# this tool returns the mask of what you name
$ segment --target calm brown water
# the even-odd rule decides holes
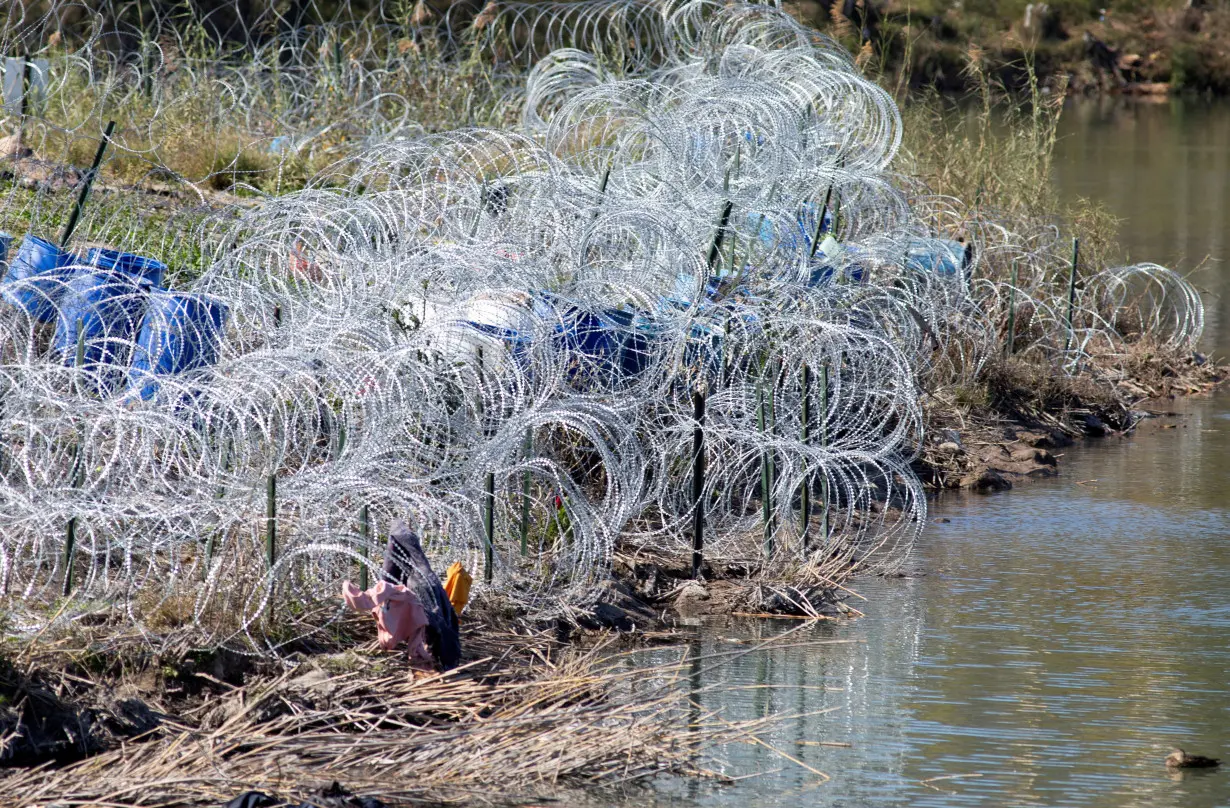
[[[1090,808],[1211,808],[1230,805],[1230,770],[1170,776],[1161,764],[1171,745],[1230,759],[1230,396],[1183,406],[1177,429],[1101,441],[1065,452],[1065,475],[990,497],[955,497],[936,503],[932,515],[952,522],[930,525],[917,553],[918,578],[863,581],[857,586],[868,599],[865,619],[797,631],[790,641],[842,642],[755,652],[697,678],[696,702],[732,721],[779,716],[778,725],[760,738],[832,778],[829,782],[765,747],[739,745],[726,751],[726,774],[763,774],[723,788],[667,780],[642,804],[672,805],[959,806],[1086,806]],[[703,656],[738,649],[731,639],[758,639],[796,627],[787,621],[746,622],[701,630],[692,649]],[[819,741],[849,742],[850,748],[817,747]]]
[[[758,775],[724,787],[669,780],[631,801],[637,805],[1036,806],[1207,808],[1230,805],[1230,763],[1221,771],[1168,775],[1161,762],[1171,746],[1230,759],[1230,394],[1210,400],[1178,403],[1177,428],[1097,441],[1066,451],[1060,476],[991,497],[957,496],[932,503],[931,518],[952,521],[929,525],[916,553],[917,578],[862,581],[866,618],[796,631],[790,641],[826,643],[748,653],[718,670],[702,672],[693,683],[700,710],[718,710],[728,721],[777,715],[779,722],[761,740],[832,778],[823,778],[763,746],[740,745],[727,750],[724,771],[733,776]],[[1142,105],[1096,102],[1069,109],[1056,166],[1056,179],[1065,194],[1099,198],[1126,220],[1122,242],[1130,257],[1190,269],[1207,254],[1230,255],[1230,106]],[[745,647],[735,643],[797,628],[787,620],[703,628],[691,642],[696,653],[711,654]],[[1210,344],[1230,349],[1230,309],[1224,299],[1208,301]],[[1223,264],[1204,274],[1203,285],[1230,295],[1230,268]],[[820,741],[848,742],[849,748],[818,747]],[[646,655],[663,659],[677,652],[662,649]]]

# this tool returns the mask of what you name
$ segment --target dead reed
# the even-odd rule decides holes
[[[615,786],[665,772],[720,777],[699,763],[706,750],[737,740],[752,741],[760,725],[732,724],[715,715],[697,713],[684,688],[692,661],[685,659],[653,667],[629,666],[602,647],[555,656],[546,638],[488,634],[481,646],[492,654],[446,674],[415,673],[397,661],[360,654],[317,658],[286,671],[233,688],[216,679],[216,693],[173,717],[163,715],[160,726],[111,750],[68,765],[9,770],[0,780],[0,806],[171,805],[216,804],[251,788],[298,800],[322,783],[339,780],[355,792],[393,802],[464,802],[508,803],[567,786]]]

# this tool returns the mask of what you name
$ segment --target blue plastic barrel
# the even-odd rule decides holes
[[[224,326],[230,310],[225,304],[194,294],[152,290],[149,295],[128,378],[128,392],[137,392],[142,399],[150,399],[158,390],[157,376],[176,374],[213,364],[216,360]]]
[[[102,270],[111,270],[131,276],[139,281],[155,287],[161,287],[166,267],[163,263],[151,258],[104,248],[91,248],[86,255],[86,264]]]
[[[52,343],[53,349],[67,366],[76,365],[77,323],[81,322],[84,345],[83,365],[86,370],[99,370],[99,391],[107,394],[118,381],[132,351],[133,338],[141,324],[150,287],[147,283],[123,272],[79,270],[69,280],[59,302],[57,324]]]
[[[81,263],[79,257],[39,237],[28,234],[23,240],[17,254],[9,264],[8,269],[0,285],[0,297],[22,310],[33,319],[47,323],[55,317],[56,307],[65,287],[65,282],[70,274],[66,268]]]

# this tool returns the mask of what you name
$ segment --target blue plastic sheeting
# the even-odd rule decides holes
[[[954,240],[937,238],[913,239],[908,243],[905,259],[906,267],[921,272],[933,272],[940,275],[954,277],[963,276],[968,262],[966,244]]]
[[[646,368],[653,334],[641,313],[610,308],[595,312],[582,309],[564,299],[548,293],[535,293],[532,306],[539,321],[555,323],[550,338],[555,350],[563,350],[583,360],[587,371],[606,371],[627,378],[636,376]],[[527,368],[531,366],[532,341],[530,336],[520,334],[515,330],[474,321],[466,321],[466,325],[486,335],[497,338],[506,343],[514,360]]]
[[[563,299],[544,293],[535,296],[534,305],[537,314],[556,323],[553,338],[557,346],[586,360],[601,370],[621,373],[625,377],[635,376],[645,369],[650,345],[648,335],[639,332],[634,323],[638,313],[609,308],[596,312],[584,310]]]
[[[842,245],[827,236],[821,243],[810,265],[808,285],[814,287],[829,284],[837,277],[839,267],[843,278],[851,282],[860,283],[866,280],[870,255],[865,249],[857,245]]]
[[[815,287],[831,283],[837,272],[833,265],[826,263],[815,262],[811,265],[808,286]],[[859,263],[849,263],[844,268],[844,276],[850,281],[861,284],[866,278],[866,267]]]
[[[131,276],[139,282],[155,287],[162,287],[166,266],[157,260],[139,255],[101,248],[91,248],[86,255],[86,264],[104,270],[112,270]]]
[[[84,369],[100,371],[99,392],[108,393],[119,380],[132,350],[133,340],[145,311],[149,286],[125,273],[113,271],[79,272],[69,280],[60,302],[56,328],[52,343],[53,349],[69,367],[76,365],[77,323],[82,327]]]
[[[767,248],[771,248],[776,244],[779,249],[792,252],[805,251],[810,256],[812,241],[817,231],[817,205],[808,201],[795,218],[793,224],[781,228],[783,232],[779,233],[770,218],[758,212],[748,212],[747,221],[752,229],[758,228],[758,236],[762,244]],[[831,212],[825,209],[821,237],[830,232],[833,224]]]
[[[153,290],[148,297],[148,303],[138,337],[128,378],[128,392],[137,392],[143,400],[155,396],[159,386],[157,376],[176,374],[213,364],[216,360],[224,326],[230,311],[225,304],[197,295]]]
[[[50,322],[56,315],[56,307],[65,289],[65,283],[70,273],[67,268],[82,263],[78,256],[36,236],[27,234],[0,284],[0,297],[23,311],[33,319],[42,322]]]
[[[670,292],[662,299],[672,306],[686,308],[692,305],[696,296],[697,278],[695,274],[680,271],[677,275]],[[717,295],[722,285],[722,278],[718,276],[708,276],[704,287],[701,293],[704,299],[711,299]]]

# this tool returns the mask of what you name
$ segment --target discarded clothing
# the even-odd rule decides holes
[[[418,537],[403,520],[398,519],[393,522],[385,555],[383,577],[389,583],[403,585],[417,596],[427,617],[426,641],[439,666],[446,671],[457,666],[461,655],[458,617],[439,579],[432,569],[423,551]]]
[[[472,577],[464,568],[460,562],[455,562],[447,569],[444,590],[459,620],[460,616],[468,602],[472,583]]]
[[[408,642],[408,654],[412,662],[433,663],[433,657],[425,643],[428,620],[419,598],[404,586],[381,581],[367,591],[360,590],[347,580],[342,587],[343,600],[351,607],[360,611],[370,611],[377,623],[379,644],[386,650],[394,649],[403,642]]]

